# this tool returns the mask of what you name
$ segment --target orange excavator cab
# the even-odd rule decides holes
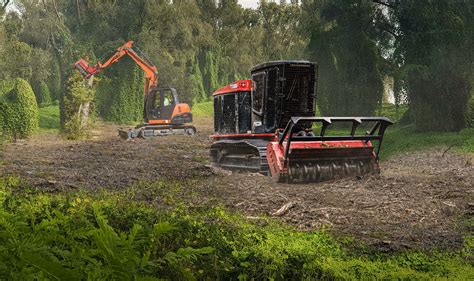
[[[100,72],[106,68],[117,62],[125,55],[131,57],[134,61],[145,73],[145,77],[144,94],[145,98],[144,111],[144,123],[139,125],[132,129],[119,129],[119,135],[125,139],[129,139],[139,137],[147,137],[160,136],[174,134],[182,134],[193,135],[197,132],[195,127],[187,124],[192,122],[192,113],[188,104],[184,103],[180,103],[176,89],[169,87],[158,87],[158,74],[157,69],[145,53],[135,46],[133,41],[129,41],[118,48],[114,54],[104,63],[99,62],[92,67],[85,59],[79,59],[73,66],[80,72],[85,80]]]

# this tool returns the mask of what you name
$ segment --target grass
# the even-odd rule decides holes
[[[381,110],[377,111],[376,114],[378,116],[382,116],[387,117],[394,122],[397,123],[408,109],[408,106],[404,105],[397,106],[392,104],[383,104]]]
[[[401,127],[394,126],[388,128],[382,146],[381,157],[385,159],[398,154],[407,152],[438,148],[443,151],[450,148],[459,153],[465,154],[468,153],[474,153],[474,129],[465,129],[458,133],[440,132],[416,132],[411,126]]]
[[[57,105],[49,105],[51,106],[44,107],[40,107],[39,110],[39,125],[40,129],[45,130],[59,130],[60,126],[60,117],[59,106]]]
[[[213,101],[207,101],[209,102],[198,103],[193,105],[192,108],[192,112],[194,116],[199,117],[212,117],[213,115]]]
[[[392,255],[380,255],[347,252],[343,244],[324,231],[301,232],[268,218],[262,218],[257,221],[247,219],[237,214],[231,214],[220,208],[203,209],[195,208],[179,200],[179,189],[187,188],[187,183],[165,182],[145,183],[119,191],[98,191],[94,192],[78,191],[60,192],[53,194],[29,187],[16,178],[5,178],[0,180],[0,279],[61,279],[74,280],[85,279],[154,280],[158,277],[183,280],[203,279],[238,280],[270,279],[275,280],[295,279],[300,280],[349,280],[358,279],[383,280],[434,280],[438,279],[473,280],[474,268],[469,262],[472,257],[472,248],[467,247],[460,252],[440,253],[405,252]],[[142,195],[164,193],[177,198],[164,208],[142,200]]]

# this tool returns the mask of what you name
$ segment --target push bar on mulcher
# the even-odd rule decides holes
[[[282,145],[286,138],[287,143],[284,156],[286,162],[291,142],[294,141],[337,141],[360,140],[367,142],[373,140],[378,140],[378,146],[376,152],[376,157],[378,158],[385,130],[389,126],[393,124],[391,120],[385,117],[292,117],[285,128],[283,132],[279,137],[279,144]],[[319,135],[308,135],[302,136],[294,135],[294,128],[300,129],[296,125],[302,122],[312,122],[310,123],[319,122],[323,124]],[[352,122],[351,134],[348,136],[326,136],[325,134],[328,127],[330,124],[338,122]],[[355,135],[358,126],[365,122],[375,122],[371,130],[367,131],[365,135]]]

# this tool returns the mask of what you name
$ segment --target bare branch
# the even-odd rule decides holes
[[[382,27],[381,30],[386,32],[392,35],[393,37],[397,38],[400,36],[398,35],[394,32],[386,28]]]
[[[4,0],[2,1],[3,5],[2,3],[2,8],[5,9],[10,2],[12,0]]]
[[[386,2],[378,0],[374,0],[371,2],[385,6],[389,8],[395,9],[393,8],[396,8],[392,5]]]

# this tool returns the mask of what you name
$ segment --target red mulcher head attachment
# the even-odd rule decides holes
[[[90,66],[85,60],[81,58],[76,62],[74,63],[74,67],[80,72],[84,79],[86,79],[95,74],[98,72],[99,72],[99,68],[95,66]]]
[[[394,124],[387,118],[381,117],[293,117],[288,123],[284,131],[277,132],[277,140],[267,144],[267,159],[272,178],[277,182],[299,183],[310,182],[316,182],[338,178],[379,172],[378,156],[385,130],[388,126]],[[350,135],[340,136],[326,135],[326,130],[329,125],[339,122],[352,122],[352,127]],[[310,124],[316,122],[321,123],[321,130],[319,135],[315,135],[311,130],[301,130],[301,127],[306,127]],[[356,129],[363,123],[374,123],[373,127],[363,135],[356,135]],[[379,141],[375,149],[371,141]]]

